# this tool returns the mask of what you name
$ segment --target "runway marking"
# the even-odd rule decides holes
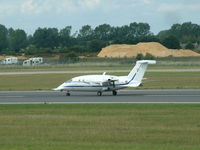
[[[148,96],[155,97],[153,96],[158,97],[160,96],[165,97],[171,97],[169,96],[178,97],[199,97],[200,95],[161,95],[157,94],[159,95],[143,95],[146,96],[150,97]]]
[[[0,96],[0,98],[23,98],[25,96]]]

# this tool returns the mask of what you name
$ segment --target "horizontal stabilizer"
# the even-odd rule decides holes
[[[154,60],[141,60],[136,62],[138,65],[138,63],[141,64],[145,63],[150,64],[156,64],[156,61]]]

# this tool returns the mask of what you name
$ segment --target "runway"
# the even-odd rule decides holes
[[[178,90],[169,89],[167,90],[124,90],[118,91],[118,95],[116,96],[112,96],[111,92],[106,92],[101,96],[97,96],[95,92],[71,92],[71,96],[65,96],[65,93],[61,92],[49,91],[0,91],[0,104],[87,104],[87,103],[91,104],[110,103],[199,103],[200,105],[200,89],[196,89]]]

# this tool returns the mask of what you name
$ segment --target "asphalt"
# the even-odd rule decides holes
[[[73,92],[72,91],[71,96],[65,96],[65,92],[45,91],[0,91],[0,104],[80,104],[89,103],[93,104],[98,103],[96,104],[105,103],[199,103],[200,105],[200,89],[196,89],[178,90],[170,89],[168,90],[124,90],[118,91],[118,95],[116,96],[112,96],[111,92],[106,92],[101,96],[97,96],[96,93],[92,92]]]

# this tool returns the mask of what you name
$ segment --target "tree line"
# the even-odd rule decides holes
[[[20,29],[7,28],[3,25],[0,25],[0,54],[19,54],[24,53],[28,55],[34,54],[47,53],[60,53],[75,52],[79,53],[90,52],[98,52],[104,47],[111,44],[136,44],[140,42],[159,42],[169,48],[178,49],[176,48],[181,48],[181,45],[190,46],[191,48],[195,48],[195,44],[198,45],[200,44],[200,27],[199,25],[188,22],[181,24],[175,24],[168,30],[161,31],[155,36],[150,30],[150,25],[147,23],[139,23],[133,22],[128,25],[120,26],[112,26],[108,24],[103,24],[93,28],[89,25],[85,25],[78,31],[72,34],[72,26],[67,26],[60,30],[56,28],[40,28],[36,29],[32,35],[28,35],[24,30]]]

